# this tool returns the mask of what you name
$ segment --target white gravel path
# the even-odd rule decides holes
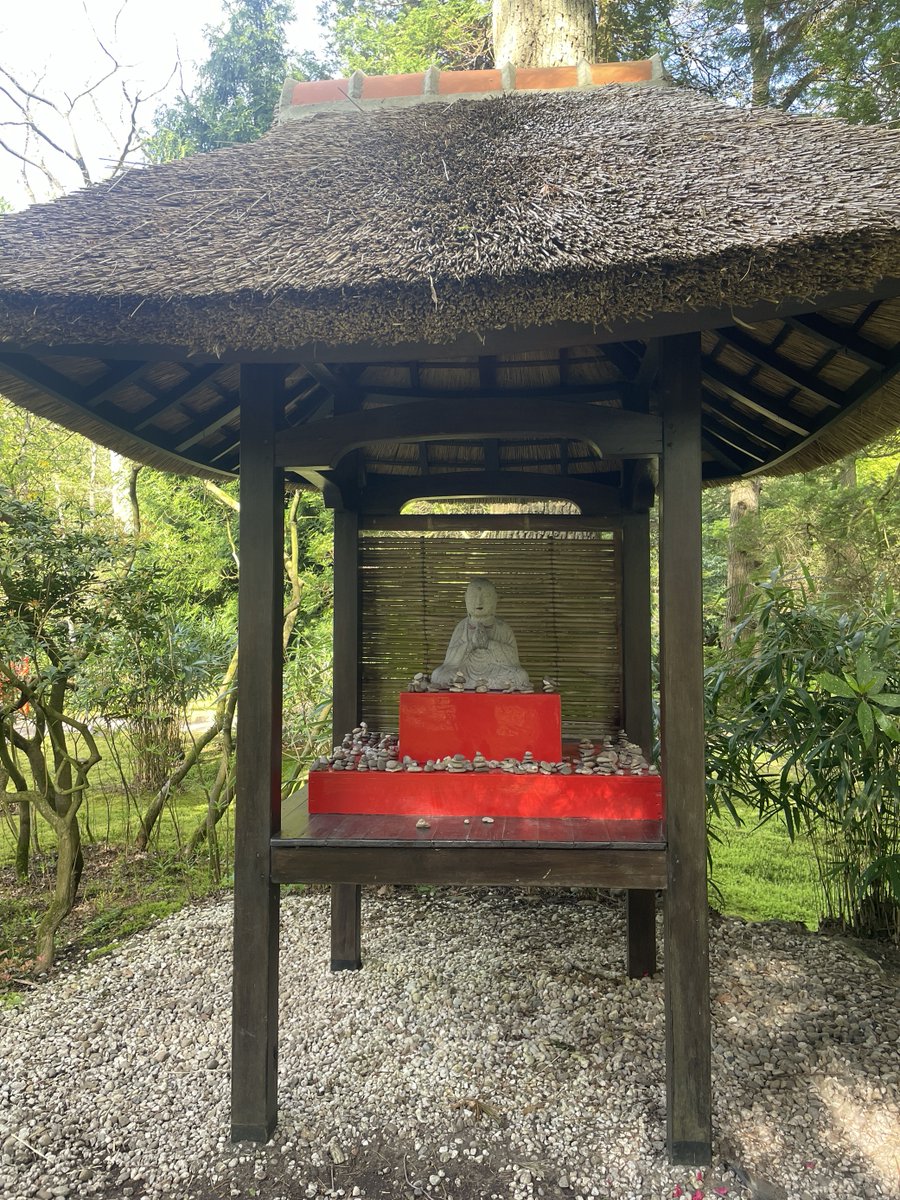
[[[227,1142],[231,904],[224,901],[188,909],[126,942],[117,953],[57,976],[0,1019],[0,1196],[5,1200],[96,1196],[180,1200],[243,1197],[289,1200],[325,1195],[523,1200],[530,1197],[658,1200],[680,1194],[729,1195],[734,1200],[894,1200],[900,1196],[900,1025],[896,977],[844,942],[777,924],[753,926],[731,918],[714,924],[712,937],[714,1040],[714,1164],[699,1182],[691,1170],[665,1165],[662,979],[627,981],[621,977],[622,904],[571,894],[400,891],[364,896],[364,970],[356,973],[328,973],[328,905],[322,892],[284,898],[279,1131],[269,1148],[233,1147]]]

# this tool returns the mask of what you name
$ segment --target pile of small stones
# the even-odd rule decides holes
[[[193,906],[128,940],[104,959],[64,970],[0,1013],[0,1195],[6,1200],[313,1200],[320,1197],[374,1200],[662,1200],[699,1193],[707,1200],[897,1200],[900,1021],[896,976],[848,942],[782,923],[751,925],[736,919],[714,920],[711,936],[714,1161],[702,1174],[666,1163],[664,975],[630,981],[623,976],[624,904],[590,892],[363,889],[363,970],[333,974],[328,971],[329,907],[324,891],[283,896],[282,909],[278,1129],[268,1147],[229,1142],[229,1090],[232,908],[230,901]]]
[[[521,758],[488,759],[478,750],[471,759],[460,753],[428,760],[423,764],[409,756],[399,754],[398,735],[370,732],[366,723],[361,721],[330,754],[317,757],[310,770],[407,772],[488,773],[492,771],[512,774],[642,775],[657,774],[657,768],[647,762],[640,747],[629,739],[623,729],[616,739],[582,739],[573,758],[556,761],[536,760],[531,751],[525,751]]]
[[[486,693],[492,690],[486,678],[476,680],[473,687],[468,687],[465,674],[461,671],[456,672],[451,682],[445,685],[439,685],[431,682],[431,672],[425,671],[415,673],[407,689],[412,692],[442,692],[461,693],[468,690],[477,693]],[[502,693],[509,694],[516,693],[529,694],[534,692],[534,687],[530,684],[520,687],[515,687],[510,684],[501,689]],[[556,686],[553,680],[545,677],[542,681],[542,690],[546,693],[556,692]]]

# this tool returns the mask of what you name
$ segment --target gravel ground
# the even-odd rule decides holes
[[[628,982],[621,977],[622,903],[581,893],[385,891],[364,898],[364,970],[329,974],[327,897],[315,892],[284,898],[279,1129],[270,1147],[232,1147],[227,1140],[231,905],[224,901],[188,909],[126,942],[116,954],[57,975],[0,1019],[0,1195],[6,1200],[82,1197],[214,1200],[255,1196],[268,1200],[339,1196],[526,1200],[530,1197],[658,1200],[676,1195],[729,1195],[734,1200],[871,1200],[900,1197],[900,1020],[896,976],[848,942],[777,923],[750,925],[735,919],[714,920],[712,933],[714,1161],[700,1181],[690,1169],[668,1167],[665,1152],[662,978]]]

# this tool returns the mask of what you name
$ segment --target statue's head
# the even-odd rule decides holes
[[[470,618],[477,621],[482,621],[493,616],[496,612],[498,596],[495,586],[489,579],[482,577],[476,577],[469,582],[466,592],[466,609]]]

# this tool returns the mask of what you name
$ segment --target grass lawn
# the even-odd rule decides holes
[[[780,919],[801,922],[816,930],[819,920],[818,893],[814,860],[807,838],[800,835],[792,844],[782,824],[773,820],[758,828],[754,811],[740,804],[737,808],[744,824],[737,827],[729,816],[714,819],[711,825],[710,903],[723,914],[740,916],[752,920]]]

